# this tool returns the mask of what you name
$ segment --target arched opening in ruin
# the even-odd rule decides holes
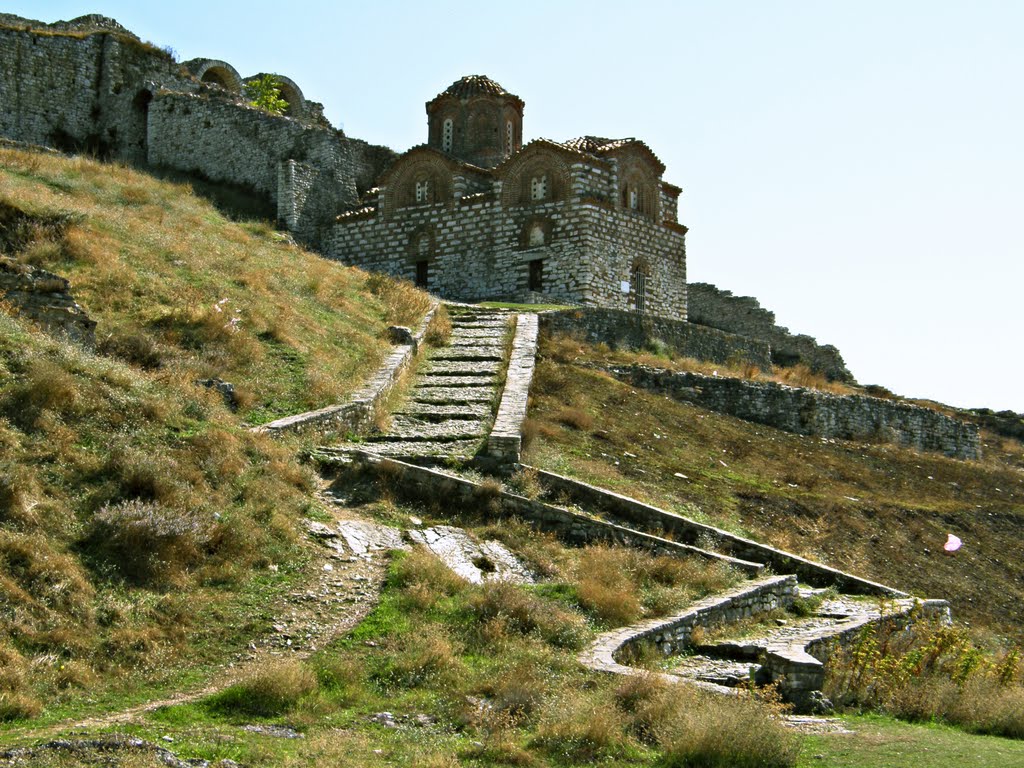
[[[223,67],[214,66],[207,69],[200,78],[202,82],[219,86],[235,94],[239,93],[241,89],[236,75]]]
[[[138,148],[138,154],[137,161],[146,162],[148,158],[149,112],[153,94],[145,89],[138,92],[132,102],[132,115],[131,126],[132,136],[128,137],[128,147],[132,149]]]

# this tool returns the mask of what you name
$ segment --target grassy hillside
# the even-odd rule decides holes
[[[955,616],[1020,641],[1024,636],[1024,562],[1017,556],[1024,527],[1024,445],[985,434],[982,461],[961,461],[884,444],[868,444],[798,436],[735,419],[635,389],[580,364],[606,359],[606,353],[563,337],[545,342],[534,385],[528,432],[532,440],[526,460],[541,467],[571,475],[713,523],[922,596],[949,598]],[[964,548],[953,557],[941,550],[949,531],[963,538]]]
[[[0,149],[0,245],[7,255],[69,277],[75,297],[98,324],[96,353],[49,337],[22,320],[0,312],[0,718],[37,714],[46,705],[102,695],[141,676],[156,682],[178,672],[183,658],[196,663],[222,662],[222,648],[244,645],[243,637],[266,630],[254,607],[287,586],[302,564],[295,542],[296,521],[314,505],[312,474],[295,461],[295,448],[249,432],[245,425],[335,402],[361,384],[384,356],[386,324],[415,322],[429,304],[425,293],[328,262],[289,243],[264,223],[229,221],[186,185],[161,182],[132,170],[76,158]],[[236,413],[219,393],[195,383],[212,377],[234,383],[238,400]]]

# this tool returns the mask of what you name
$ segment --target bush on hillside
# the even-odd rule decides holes
[[[134,583],[156,585],[172,580],[199,560],[208,531],[195,514],[162,506],[158,503],[137,500],[105,505],[93,518],[90,540],[92,547],[127,580]]]

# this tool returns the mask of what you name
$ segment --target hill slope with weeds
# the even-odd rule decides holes
[[[1024,445],[983,432],[983,460],[962,461],[882,443],[872,444],[798,436],[712,412],[631,387],[583,365],[603,358],[603,353],[564,336],[543,341],[525,436],[531,441],[524,461],[634,496],[679,513],[704,520],[849,571],[923,596],[949,598],[955,616],[1019,642],[1024,621],[1024,564],[1017,555],[1024,527]],[[959,535],[965,546],[953,557],[942,552],[948,533]]]
[[[279,237],[267,224],[229,221],[186,185],[162,182],[128,169],[83,159],[0,149],[0,250],[17,261],[46,268],[70,279],[75,297],[97,324],[95,352],[49,337],[22,320],[0,311],[0,720],[32,716],[89,698],[95,701],[144,682],[163,682],[188,662],[212,663],[266,629],[259,607],[295,579],[302,553],[296,546],[296,522],[312,505],[313,476],[295,461],[296,447],[248,432],[248,424],[336,402],[361,384],[388,350],[382,334],[389,323],[416,323],[430,299],[412,288],[325,261]],[[218,392],[196,383],[211,377],[234,383],[237,399],[235,412]]]

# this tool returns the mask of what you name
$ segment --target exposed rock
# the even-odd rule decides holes
[[[239,404],[237,398],[234,386],[232,383],[224,381],[218,378],[212,378],[208,379],[200,379],[196,381],[196,384],[212,389],[216,389],[222,396],[226,405],[233,411],[237,410]]]
[[[32,320],[48,333],[66,338],[89,347],[94,346],[96,322],[91,319],[71,295],[69,281],[60,276],[40,268],[20,263],[9,257],[0,256],[0,305],[9,306],[14,315]]]

